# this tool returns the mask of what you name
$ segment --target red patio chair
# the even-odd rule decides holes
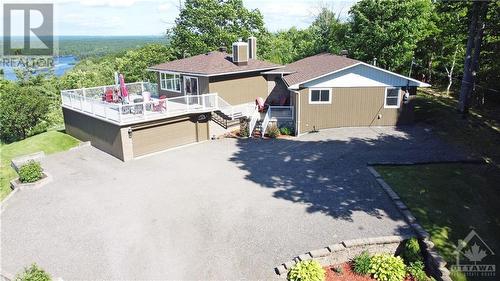
[[[164,95],[160,96],[160,101],[159,99],[158,104],[155,104],[153,108],[153,111],[160,112],[164,112],[162,111],[166,110],[166,103],[165,101],[166,97],[167,96]]]
[[[105,100],[106,102],[110,102],[110,103],[114,101],[113,96],[113,90],[111,89],[107,89],[105,93]]]

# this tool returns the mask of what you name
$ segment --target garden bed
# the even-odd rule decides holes
[[[342,264],[338,265],[324,267],[326,273],[326,277],[325,281],[372,281],[376,279],[366,275],[360,275],[354,272],[352,268],[352,262],[347,262]],[[403,280],[406,281],[412,281],[415,279],[408,277]]]

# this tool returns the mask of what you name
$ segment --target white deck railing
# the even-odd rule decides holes
[[[199,95],[188,95],[164,99],[153,98],[149,101],[143,102],[116,103],[103,101],[103,97],[107,91],[116,89],[115,85],[61,91],[61,98],[63,107],[82,112],[88,115],[114,123],[119,125],[123,125],[192,113],[199,113],[219,110],[232,119],[248,116],[252,113],[254,105],[250,104],[245,104],[233,106],[228,103],[216,93],[212,93]],[[142,93],[146,92],[150,92],[152,97],[157,97],[157,85],[143,82],[126,84],[131,100],[139,98]]]
[[[270,113],[270,119],[274,118],[278,120],[293,120],[294,118],[294,107],[292,106],[271,106],[267,109]]]

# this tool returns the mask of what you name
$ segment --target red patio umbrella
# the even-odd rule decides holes
[[[119,76],[120,86],[120,90],[122,98],[127,98],[128,101],[128,91],[126,87],[123,74],[120,74]]]

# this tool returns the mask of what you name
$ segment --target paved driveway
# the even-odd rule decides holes
[[[350,128],[329,130],[291,140],[216,140],[123,163],[91,147],[48,156],[42,164],[53,176],[55,181],[37,190],[22,191],[13,196],[1,216],[1,267],[5,272],[18,272],[23,266],[36,262],[57,277],[72,279],[204,279],[267,278],[273,276],[273,267],[299,254],[347,239],[410,232],[396,210],[367,171],[365,162],[388,160],[395,161],[448,159],[458,157],[451,148],[435,139],[431,133],[420,127],[412,127],[402,130],[387,128]]]

